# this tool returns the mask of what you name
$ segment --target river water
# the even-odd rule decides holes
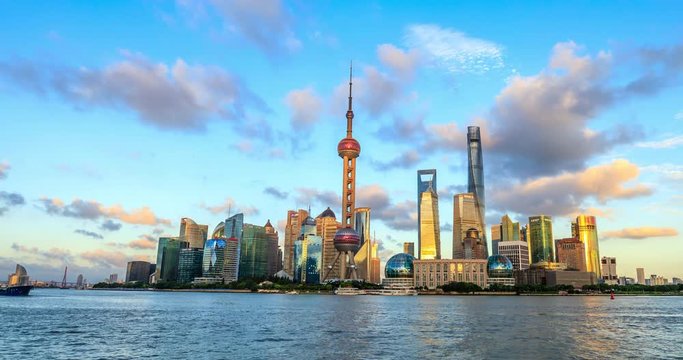
[[[0,358],[33,359],[122,359],[145,358],[174,359],[334,359],[542,358],[683,358],[683,297],[618,297],[612,301],[609,297],[507,296],[416,296],[409,297],[198,293],[182,293],[35,289],[28,298],[0,297],[0,316],[4,324],[0,342]]]

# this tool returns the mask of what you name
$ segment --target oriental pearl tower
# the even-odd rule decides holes
[[[348,109],[346,113],[347,125],[346,137],[340,141],[337,148],[339,156],[343,159],[342,192],[342,222],[341,227],[336,233],[334,239],[334,246],[337,251],[337,255],[332,265],[328,267],[328,271],[323,280],[326,280],[333,269],[340,260],[340,277],[342,280],[347,279],[357,279],[356,268],[354,260],[354,254],[358,251],[360,244],[360,237],[353,227],[353,220],[355,203],[356,158],[358,158],[361,150],[359,142],[352,137],[352,127],[354,115],[352,108],[352,66],[350,70],[349,86]]]

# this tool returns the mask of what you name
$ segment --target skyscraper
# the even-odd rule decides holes
[[[409,254],[414,257],[415,256],[414,243],[415,242],[404,242],[403,245],[403,253]]]
[[[182,241],[177,237],[160,237],[158,242],[157,259],[157,275],[156,277],[157,281],[177,281],[180,249],[189,247],[189,243]]]
[[[225,257],[226,253],[227,239],[221,238],[213,238],[206,241],[203,253],[202,270],[202,275],[204,278],[217,279],[221,279],[224,277]]]
[[[596,273],[597,278],[601,278],[601,268],[596,219],[594,216],[580,215],[576,218],[576,222],[572,223],[572,236],[578,238],[585,246],[586,267],[586,271]]]
[[[601,262],[601,272],[603,281],[607,284],[614,285],[618,283],[618,277],[616,269],[616,257],[602,257]]]
[[[223,271],[224,282],[228,283],[238,279],[241,257],[241,247],[244,224],[244,216],[241,212],[226,219],[224,223],[224,231],[226,235],[230,235],[226,241]]]
[[[244,224],[240,242],[240,251],[238,271],[238,278],[264,278],[268,276],[268,257],[269,245],[265,227],[251,224]]]
[[[380,284],[380,269],[381,265],[380,263],[380,259],[378,255],[378,245],[376,241],[373,241],[372,245],[371,262],[371,268],[370,283]]]
[[[268,240],[268,276],[272,276],[279,271],[278,266],[278,262],[277,258],[278,254],[278,244],[279,238],[278,233],[272,225],[269,219],[264,227],[266,232],[266,236]]]
[[[501,232],[501,241],[520,241],[520,227],[519,222],[513,222],[507,214],[501,218],[500,230]]]
[[[354,260],[354,255],[357,251],[360,245],[360,239],[358,234],[353,228],[353,223],[352,219],[354,214],[355,204],[356,160],[359,157],[361,149],[359,142],[352,137],[352,128],[354,115],[352,108],[352,72],[350,72],[348,107],[346,115],[347,123],[346,137],[341,140],[337,147],[338,155],[343,159],[342,190],[342,225],[335,235],[334,244],[337,251],[337,255],[332,266],[341,258],[340,273],[340,279],[357,279],[356,266]],[[328,268],[328,274],[324,275],[324,280],[329,278],[330,272]],[[350,270],[347,275],[347,265]]]
[[[503,227],[499,224],[495,224],[497,225],[491,225],[491,232],[492,250],[492,254],[495,255],[499,254],[498,249],[498,244],[501,240],[501,227]]]
[[[135,282],[148,283],[149,277],[150,263],[145,261],[132,261],[127,263],[126,276],[126,282]],[[81,279],[82,281],[82,274]]]
[[[477,229],[481,236],[485,231],[482,224],[479,219],[479,215],[477,211],[476,198],[474,194],[470,193],[454,194],[453,204],[454,202],[453,219],[453,259],[464,259],[465,253],[463,242],[467,234],[467,231],[472,228]],[[486,245],[483,236],[482,241],[485,247]],[[487,260],[488,256],[482,257]],[[488,250],[485,254],[488,255]]]
[[[371,209],[367,207],[360,207],[355,209],[355,229],[359,236],[361,246],[354,256],[354,260],[356,264],[358,278],[369,282],[369,277],[371,273],[371,259],[372,243],[370,235],[370,219]]]
[[[320,284],[322,267],[322,238],[316,234],[316,222],[312,217],[308,216],[303,222],[299,238],[295,241],[294,256],[295,269],[294,272],[294,281],[310,284]]]
[[[468,126],[467,140],[468,146],[468,192],[474,194],[476,199],[476,204],[478,211],[478,219],[480,226],[480,230],[484,244],[487,244],[486,228],[485,223],[485,198],[484,175],[482,148],[480,130],[479,126]]]
[[[643,285],[645,284],[645,279],[644,268],[636,268],[637,276],[637,282],[638,284]]]
[[[204,244],[207,239],[208,231],[208,225],[200,225],[191,219],[183,217],[185,218],[181,218],[180,225],[180,229],[179,238],[183,241],[188,242],[189,248],[204,249]]]
[[[566,238],[555,240],[556,246],[557,262],[566,264],[568,269],[586,272],[585,251],[585,247],[583,243],[576,238],[572,237],[573,238]]]
[[[541,215],[529,217],[529,240],[531,256],[531,263],[547,262],[551,263],[555,262],[555,257],[552,230],[552,220],[550,216]]]
[[[301,224],[305,218],[309,215],[307,211],[303,209],[299,209],[298,211],[293,210],[289,210],[287,214],[287,221],[285,229],[284,249],[283,250],[284,254],[283,269],[287,274],[292,275],[294,268],[294,243],[300,235],[301,229]]]
[[[508,241],[502,242],[502,241],[498,243],[498,254],[506,257],[512,262],[514,270],[524,270],[529,268],[529,255],[528,244],[524,241]]]
[[[190,283],[196,278],[202,276],[203,254],[204,249],[191,248],[181,249],[179,255],[178,278],[178,283]]]
[[[417,204],[418,212],[418,254],[420,260],[441,259],[440,244],[440,233],[438,203],[438,198],[436,184],[437,176],[435,168],[426,170],[418,170],[417,175],[417,180],[418,200]]]
[[[334,279],[339,278],[340,263],[338,262],[333,266],[334,260],[337,254],[334,244],[334,237],[341,224],[336,221],[336,216],[332,210],[329,207],[316,217],[316,231],[317,235],[321,236],[323,240],[323,244],[322,255],[323,255],[322,266],[324,274],[329,273],[329,279]]]

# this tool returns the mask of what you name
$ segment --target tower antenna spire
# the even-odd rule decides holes
[[[346,115],[347,121],[347,138],[351,138],[352,136],[352,121],[354,116],[352,106],[352,60],[350,64],[349,85],[348,110]]]

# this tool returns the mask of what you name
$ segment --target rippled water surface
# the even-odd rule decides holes
[[[409,297],[302,295],[88,291],[35,289],[28,298],[0,297],[0,312],[4,330],[0,340],[0,358],[40,359],[126,358],[197,359],[226,359],[303,358],[307,359],[446,358],[683,358],[683,297],[618,297],[613,302],[607,297],[563,297],[425,296]]]

